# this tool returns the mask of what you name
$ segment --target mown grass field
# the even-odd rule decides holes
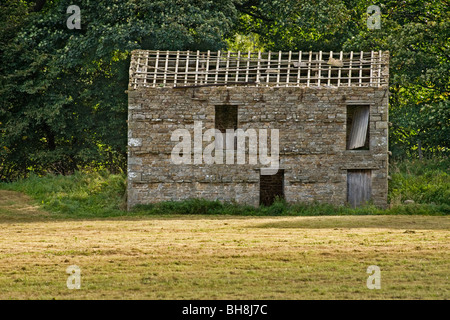
[[[450,263],[450,218],[446,216],[389,215],[290,217],[263,217],[217,215],[190,215],[114,216],[99,218],[68,218],[41,209],[36,201],[19,192],[0,190],[0,299],[446,299],[450,298],[450,283],[448,278]],[[372,264],[381,268],[381,290],[370,290],[366,287],[367,269]],[[74,264],[81,268],[81,290],[68,290],[66,268]]]

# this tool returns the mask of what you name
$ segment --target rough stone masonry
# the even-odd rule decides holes
[[[203,86],[183,88],[142,86],[137,88],[129,87],[128,132],[128,207],[162,201],[201,198],[212,200],[233,201],[257,206],[262,203],[261,192],[270,196],[270,186],[263,186],[261,181],[269,181],[278,188],[273,193],[281,196],[289,203],[318,201],[338,205],[345,205],[349,203],[350,177],[352,173],[365,172],[368,177],[368,196],[364,199],[380,207],[387,207],[388,175],[388,85],[372,86],[277,86],[233,85],[223,86]],[[279,129],[279,173],[281,184],[269,179],[261,179],[261,164],[195,164],[183,165],[171,163],[171,152],[177,142],[171,141],[171,135],[175,129],[188,129],[192,134],[195,121],[202,121],[203,131],[217,126],[216,111],[218,107],[237,111],[237,127],[243,129]],[[369,116],[366,147],[348,151],[349,127],[352,120],[351,111],[362,106],[369,107]],[[387,66],[388,54],[383,54],[383,63]]]

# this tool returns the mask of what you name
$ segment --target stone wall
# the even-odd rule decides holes
[[[387,203],[388,131],[388,87],[253,87],[237,86],[232,87],[170,88],[141,88],[129,90],[128,147],[128,208],[135,205],[168,200],[178,200],[196,197],[208,199],[232,200],[253,205],[259,205],[260,164],[203,164],[178,165],[171,162],[171,151],[178,142],[171,141],[172,132],[177,129],[187,128],[193,137],[194,121],[202,121],[203,131],[215,127],[215,106],[238,106],[238,129],[279,129],[280,155],[280,169],[284,169],[284,196],[288,202],[302,202],[317,201],[345,205],[347,200],[347,169],[372,169],[372,200],[375,205],[385,207]],[[346,150],[347,128],[347,109],[349,105],[370,105],[369,131],[370,141],[368,150]]]

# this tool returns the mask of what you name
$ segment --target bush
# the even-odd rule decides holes
[[[391,166],[391,175],[392,179],[389,184],[389,199],[391,204],[396,205],[402,204],[406,200],[412,200],[416,203],[425,204],[446,205],[450,205],[450,176],[449,174],[450,162],[448,158],[442,159],[433,159],[405,161]]]
[[[41,204],[43,208],[52,212],[67,215],[71,217],[97,217],[123,215],[126,207],[126,178],[125,174],[111,174],[105,170],[93,172],[82,172],[78,171],[71,175],[67,176],[49,174],[41,177],[33,175],[26,179],[19,180],[12,183],[4,183],[0,184],[0,188],[23,192],[29,195],[35,199]]]

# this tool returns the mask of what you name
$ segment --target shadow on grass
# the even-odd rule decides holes
[[[373,216],[344,216],[302,217],[297,219],[293,219],[281,221],[275,221],[251,226],[257,228],[295,229],[333,229],[337,230],[362,228],[383,229],[403,229],[407,233],[414,234],[418,230],[450,230],[450,218],[442,216],[422,216],[377,215]]]

